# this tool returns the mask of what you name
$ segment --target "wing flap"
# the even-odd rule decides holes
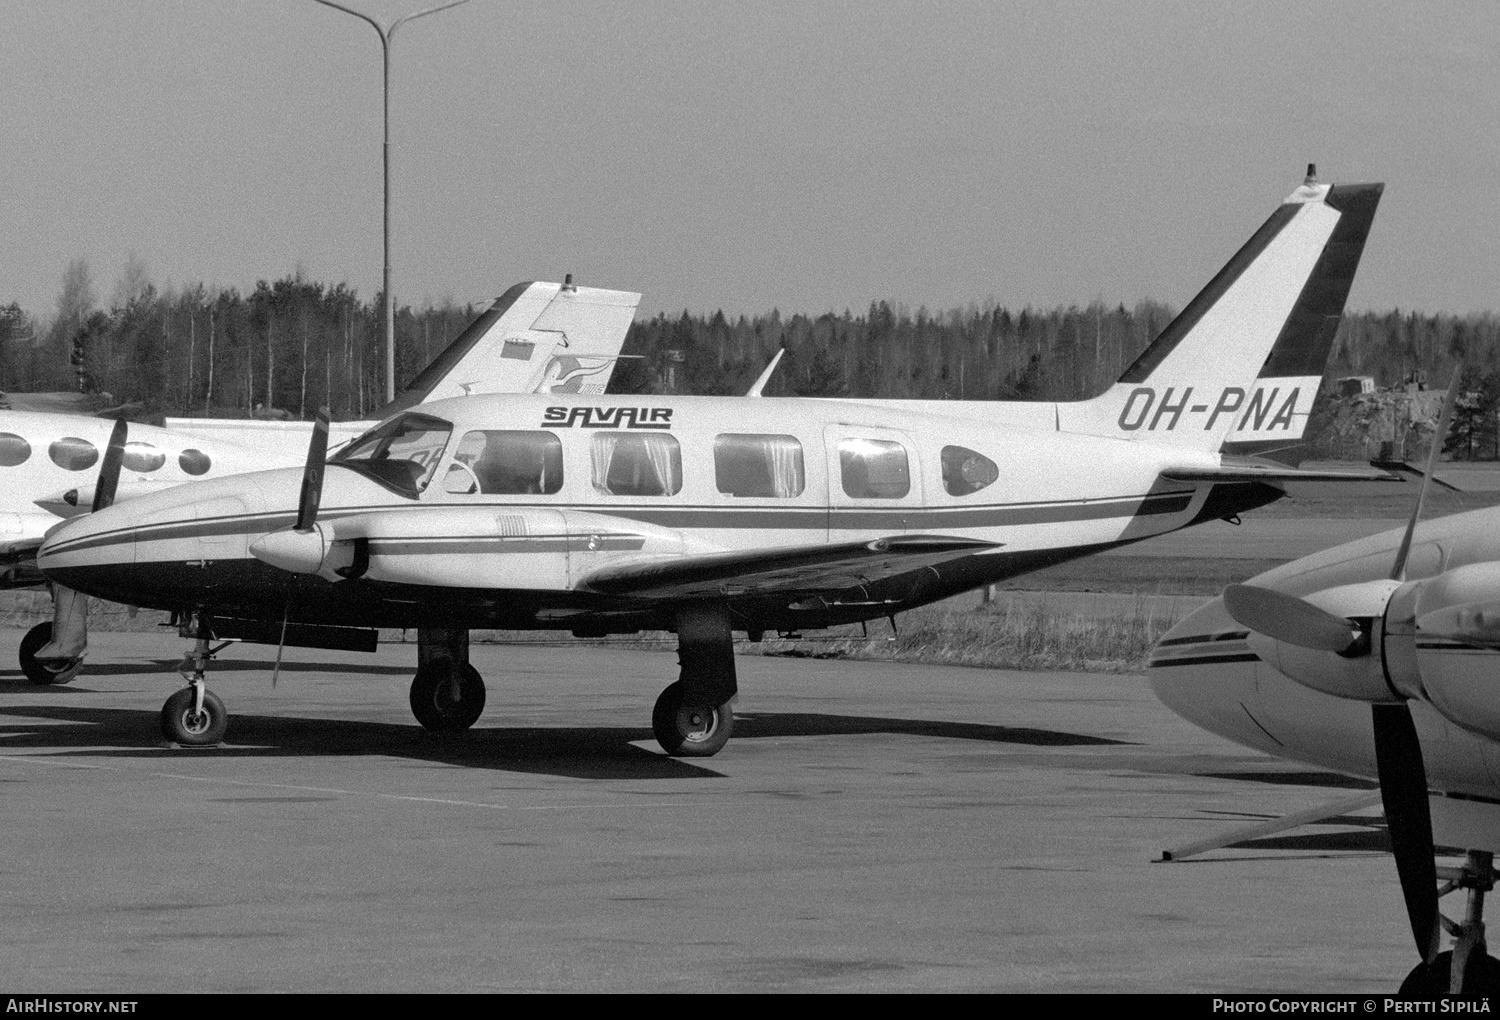
[[[1264,459],[1226,454],[1222,456],[1219,465],[1195,465],[1164,468],[1160,473],[1164,479],[1185,482],[1255,482],[1292,481],[1315,482],[1338,481],[1401,481],[1400,477],[1387,471],[1372,468],[1368,470],[1307,470]]]
[[[999,547],[999,543],[956,537],[924,535],[899,535],[865,542],[664,558],[606,568],[584,577],[578,587],[605,594],[622,594],[652,598],[672,598],[692,596],[728,596],[775,592],[816,592],[842,589]]]

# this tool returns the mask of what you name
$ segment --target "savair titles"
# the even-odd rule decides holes
[[[1295,387],[1283,396],[1279,388],[1257,388],[1247,401],[1245,391],[1237,387],[1227,387],[1220,392],[1216,400],[1196,402],[1192,400],[1194,387],[1168,387],[1160,394],[1155,387],[1139,386],[1130,393],[1118,418],[1118,427],[1125,431],[1146,430],[1174,431],[1181,421],[1187,428],[1202,422],[1202,430],[1212,431],[1222,415],[1241,416],[1236,430],[1264,431],[1293,430],[1301,387]]]
[[[662,430],[670,429],[673,409],[660,407],[629,407],[553,406],[545,409],[542,423],[543,427],[578,427],[588,429],[616,429],[620,428]]]

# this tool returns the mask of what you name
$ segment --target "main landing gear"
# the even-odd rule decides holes
[[[1454,948],[1416,966],[1401,985],[1400,996],[1431,999],[1454,993],[1466,995],[1492,996],[1500,993],[1500,962],[1488,954],[1482,917],[1485,894],[1496,884],[1492,852],[1469,851],[1462,868],[1439,872],[1446,880],[1438,895],[1460,890],[1467,890],[1466,912],[1463,922],[1454,922],[1440,915],[1443,926],[1455,940]]]
[[[486,697],[484,682],[469,661],[469,632],[465,629],[419,628],[418,633],[418,669],[410,687],[410,702],[413,713],[424,728],[439,733],[459,733],[471,727],[483,713]]]
[[[53,622],[48,621],[36,625],[28,631],[21,641],[18,653],[19,665],[24,675],[32,682],[39,685],[66,684],[77,676],[83,661],[83,656],[63,658],[38,658],[36,653],[52,642]]]
[[[730,623],[725,608],[711,606],[686,608],[676,620],[679,645],[680,679],[666,688],[658,698],[652,714],[653,733],[666,754],[681,757],[708,757],[723,748],[732,734],[734,718],[730,700],[738,693]]]
[[[50,588],[53,604],[53,620],[38,624],[29,630],[21,642],[18,651],[19,665],[24,675],[32,682],[39,685],[65,684],[76,677],[81,667],[87,644],[87,598],[79,592],[51,584]]]
[[[206,618],[200,614],[193,614],[182,633],[195,639],[194,648],[183,661],[180,670],[188,685],[168,698],[160,713],[161,734],[168,742],[186,746],[210,746],[222,742],[227,728],[227,712],[221,700],[206,689],[206,665],[227,643],[211,648],[211,631]]]

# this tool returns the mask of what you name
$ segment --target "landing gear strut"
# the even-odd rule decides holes
[[[680,679],[666,688],[656,702],[652,718],[654,736],[668,755],[683,757],[710,757],[724,747],[732,733],[734,718],[730,701],[738,693],[731,631],[727,611],[721,606],[687,608],[678,616]]]
[[[469,632],[464,629],[419,628],[418,633],[418,670],[410,688],[410,702],[413,713],[424,728],[438,733],[459,733],[471,727],[483,712],[486,696],[483,679],[469,662]]]
[[[1439,895],[1458,890],[1467,890],[1466,912],[1463,922],[1454,922],[1442,917],[1443,926],[1456,940],[1453,950],[1440,953],[1432,961],[1418,964],[1401,985],[1400,994],[1405,997],[1434,998],[1453,993],[1489,996],[1500,994],[1500,962],[1488,954],[1482,917],[1485,893],[1494,887],[1495,881],[1492,852],[1469,851],[1463,866],[1443,874],[1447,879]]]
[[[39,685],[66,684],[77,676],[83,660],[81,656],[70,658],[38,658],[35,653],[52,641],[53,625],[51,621],[38,624],[31,628],[22,639],[18,652],[19,666],[26,677],[32,682]]]
[[[193,614],[187,627],[183,629],[184,636],[192,636],[195,640],[194,648],[183,661],[180,670],[188,686],[174,693],[166,702],[161,710],[160,721],[162,735],[168,742],[188,746],[209,746],[222,742],[227,728],[227,712],[221,700],[206,689],[206,665],[216,653],[229,643],[211,648],[211,631],[206,614]]]
[[[76,677],[82,664],[87,644],[87,598],[80,593],[57,585],[49,585],[53,606],[53,621],[37,624],[27,632],[20,645],[18,653],[19,665],[25,676],[35,684],[46,685],[66,683]]]

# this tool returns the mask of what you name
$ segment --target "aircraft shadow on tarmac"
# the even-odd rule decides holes
[[[646,727],[476,727],[459,736],[434,735],[417,726],[367,721],[239,714],[232,716],[227,744],[215,748],[172,750],[157,742],[158,713],[133,709],[51,705],[5,707],[4,715],[46,722],[37,728],[14,722],[0,724],[0,749],[51,748],[61,757],[160,757],[164,755],[252,757],[343,755],[383,755],[471,767],[589,779],[722,778],[724,774],[689,760],[672,758],[635,745],[655,739]],[[894,734],[1041,746],[1106,745],[1124,742],[1079,734],[982,724],[809,713],[757,713],[736,719],[736,739],[863,734]]]

